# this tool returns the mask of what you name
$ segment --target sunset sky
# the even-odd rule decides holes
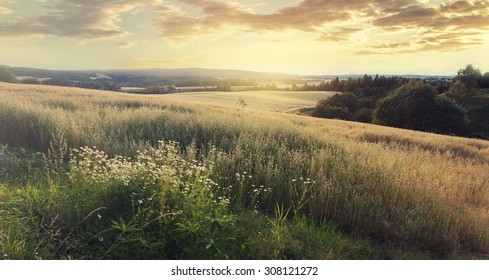
[[[489,0],[473,1],[406,0],[282,0],[278,1],[250,0],[232,1],[210,0],[49,0],[0,0],[0,65],[21,66],[54,69],[176,68],[187,67],[224,68],[304,74],[456,74],[457,70],[470,63],[484,72],[489,72]]]

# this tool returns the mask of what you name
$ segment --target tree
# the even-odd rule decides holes
[[[332,118],[348,120],[352,119],[353,114],[357,109],[358,100],[356,96],[351,93],[343,93],[339,94],[336,94],[331,97],[327,99],[321,100],[317,103],[317,105],[312,114],[313,117]]]
[[[352,92],[356,89],[357,85],[357,83],[352,79],[354,78],[350,77],[346,80],[344,88],[344,91],[348,92]]]
[[[470,122],[464,109],[447,98],[439,95],[436,99],[436,109],[433,113],[432,121],[433,125],[433,132],[445,133],[463,136],[470,136],[472,132],[470,128]]]
[[[351,114],[346,107],[337,107],[326,104],[325,100],[322,100],[318,102],[318,104],[312,114],[313,117],[326,118],[335,119],[350,120],[352,116]]]
[[[489,72],[487,72],[483,74],[479,79],[478,84],[480,88],[489,88]]]
[[[378,103],[374,112],[374,122],[379,124],[417,130],[425,130],[428,128],[429,116],[430,111],[433,109],[436,95],[434,88],[420,81],[412,80],[407,84],[400,87],[385,98],[381,99]]]
[[[44,84],[49,85],[64,86],[73,87],[77,86],[77,82],[75,81],[64,78],[60,78],[56,77],[44,81]]]
[[[350,113],[355,111],[357,107],[358,99],[354,94],[347,92],[346,93],[336,94],[331,97],[327,99],[327,103],[332,106],[337,107],[346,107]]]
[[[16,78],[6,67],[0,66],[0,82],[15,83],[17,82],[17,80]]]
[[[472,94],[478,87],[478,81],[481,76],[481,73],[479,69],[473,67],[473,65],[469,64],[464,69],[460,69],[457,73],[457,75],[454,79],[454,81],[460,81],[465,84],[468,90],[469,94]]]
[[[469,95],[469,93],[468,89],[465,84],[461,81],[457,80],[451,84],[449,90],[445,93],[446,97],[455,102],[458,104],[463,104]]]
[[[372,122],[372,114],[373,110],[368,108],[361,108],[355,112],[352,117],[352,120],[357,122],[370,123]]]
[[[373,122],[378,124],[402,128],[440,133],[464,135],[469,134],[467,114],[462,108],[446,98],[437,96],[435,88],[420,81],[411,80],[410,82],[393,91],[383,99],[379,100],[373,114]]]
[[[25,78],[20,81],[20,83],[27,84],[38,84],[36,85],[42,84],[41,80],[37,79],[39,78],[30,77],[29,78]]]

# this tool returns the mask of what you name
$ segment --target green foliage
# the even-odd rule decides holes
[[[473,131],[474,136],[484,139],[489,139],[489,114],[486,112],[489,112],[489,90],[485,89],[486,90],[480,90],[479,94],[474,95],[468,98],[465,103],[464,106],[468,112],[468,115],[471,121],[471,127]]]
[[[109,158],[103,153],[87,147],[74,151],[70,164],[70,175],[71,187],[76,186],[76,191],[71,195],[70,200],[77,212],[83,210],[82,216],[91,209],[103,206],[107,208],[105,215],[113,219],[111,229],[117,232],[108,235],[98,234],[104,240],[112,242],[104,257],[117,258],[227,258],[219,246],[227,241],[226,230],[233,226],[235,218],[228,209],[229,199],[225,194],[226,190],[217,185],[212,179],[214,175],[213,163],[209,161],[187,161],[180,156],[177,143],[160,143],[156,149],[152,148],[139,152],[134,160],[122,157]],[[156,233],[147,237],[148,228]],[[138,251],[142,255],[134,255],[133,251]],[[76,197],[80,193],[84,197]],[[69,207],[68,202],[65,207]]]
[[[316,117],[327,118],[335,118],[339,119],[348,120],[352,119],[352,115],[356,111],[358,104],[358,100],[356,96],[351,93],[343,93],[341,94],[336,94],[328,99],[320,100],[317,105],[312,114],[312,116]]]
[[[470,122],[468,118],[467,113],[462,107],[442,96],[438,96],[436,99],[436,105],[433,114],[432,118],[432,122],[434,125],[433,131],[440,133],[447,133],[451,134],[467,136],[472,134],[472,130],[470,126]]]
[[[137,93],[152,94],[164,94],[173,93],[177,92],[177,89],[173,86],[152,86],[154,87],[150,87],[137,92]]]
[[[77,86],[77,82],[73,80],[68,79],[63,77],[54,77],[56,78],[52,78],[45,81],[44,84],[49,85],[64,86],[69,87],[73,87]]]
[[[272,226],[271,230],[271,234],[272,240],[270,241],[275,243],[274,247],[276,248],[273,254],[273,259],[286,259],[284,252],[286,245],[286,241],[288,233],[286,225],[285,225],[287,218],[290,209],[285,210],[283,205],[276,204],[275,211],[275,219],[269,219]]]
[[[463,104],[465,101],[469,96],[469,91],[466,85],[460,80],[456,80],[455,82],[451,84],[449,89],[446,93],[446,97],[455,102],[458,104]]]
[[[374,113],[373,122],[378,124],[408,129],[450,134],[467,135],[469,132],[468,122],[465,111],[460,107],[441,97],[437,96],[434,88],[420,81],[412,80],[378,102]]]
[[[480,88],[489,88],[489,72],[487,72],[483,74],[479,79],[478,84]]]
[[[352,117],[350,113],[346,107],[335,107],[328,104],[325,104],[320,101],[319,101],[318,105],[314,110],[312,113],[313,118],[314,117],[319,117],[324,118],[339,119],[348,120]]]
[[[476,89],[477,89],[478,85],[478,81],[481,77],[481,73],[480,70],[469,64],[464,69],[460,69],[457,73],[457,76],[453,79],[456,81],[461,81],[467,88],[470,94],[473,94]]]
[[[352,118],[353,122],[354,121],[366,123],[371,123],[372,121],[372,119],[373,109],[363,108],[359,108],[354,114]]]
[[[328,99],[328,104],[335,107],[345,107],[347,108],[349,112],[353,112],[357,109],[357,105],[358,101],[356,96],[354,94],[347,92],[348,93],[336,94],[334,95]]]
[[[15,76],[5,67],[4,66],[0,66],[0,82],[15,83],[17,82],[17,80]]]
[[[42,84],[41,80],[37,79],[39,78],[29,77],[31,78],[25,78],[20,81],[20,83],[27,84],[31,84],[38,85]]]
[[[42,154],[39,152],[33,152],[28,149],[15,147],[10,147],[7,145],[0,145],[0,183],[26,183],[30,181],[38,175],[45,171],[44,168],[45,166]]]

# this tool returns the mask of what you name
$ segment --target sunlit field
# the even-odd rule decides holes
[[[489,251],[489,141],[439,135],[336,120],[319,119],[289,113],[294,109],[313,106],[332,92],[272,92],[190,93],[170,95],[139,95],[58,87],[0,84],[0,205],[0,257],[10,259],[162,259],[200,258],[205,259],[323,259],[487,258]]]
[[[237,109],[242,108],[257,110],[261,110],[277,112],[285,112],[304,107],[314,107],[319,100],[332,96],[335,92],[308,91],[310,92],[288,91],[242,91],[240,92],[194,92],[171,94],[159,97],[164,100],[171,100],[189,102],[200,102],[209,105],[213,105],[224,106]]]

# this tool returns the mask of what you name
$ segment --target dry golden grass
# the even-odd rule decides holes
[[[306,191],[316,194],[307,207],[308,213],[320,219],[333,221],[345,230],[380,239],[403,241],[435,251],[439,246],[443,252],[474,250],[489,251],[489,141],[439,135],[345,121],[321,119],[277,112],[312,104],[322,95],[318,93],[204,93],[173,95],[135,95],[70,88],[24,85],[0,84],[0,142],[30,146],[45,151],[50,142],[61,133],[71,147],[93,145],[112,154],[132,155],[149,142],[153,144],[162,139],[179,141],[184,147],[194,141],[201,144],[214,143],[229,154],[222,161],[222,173],[231,175],[240,170],[247,170],[254,173],[254,183],[273,187],[275,201],[292,201],[298,197],[293,192],[298,187],[290,180],[305,176],[312,177],[316,184]],[[236,104],[239,96],[250,105],[243,108]],[[263,202],[265,208],[273,207],[274,201]]]
[[[319,100],[328,98],[334,94],[334,92],[314,91],[305,92],[289,91],[244,91],[240,92],[195,92],[183,93],[160,96],[162,100],[191,102],[199,102],[208,105],[213,105],[217,104],[235,109],[243,108],[237,103],[240,98],[246,103],[246,109],[271,111],[274,112],[283,112],[304,107],[314,107]]]

